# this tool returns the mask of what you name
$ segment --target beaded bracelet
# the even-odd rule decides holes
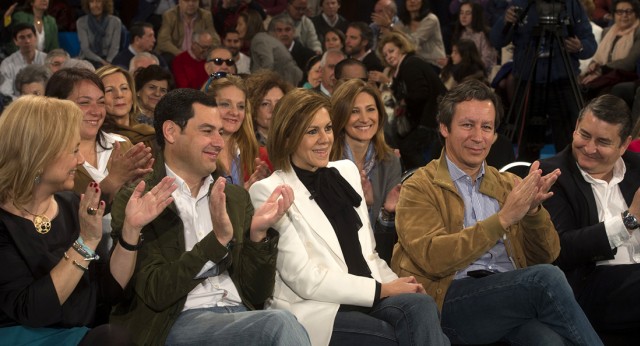
[[[74,265],[85,272],[89,270],[89,268],[87,267],[85,267],[80,264],[75,260],[72,260],[73,265]],[[70,260],[70,258],[67,254],[66,252],[63,252],[65,260]]]
[[[80,237],[75,241],[72,246],[74,250],[82,256],[83,256],[85,261],[99,260],[97,259],[101,258],[83,242],[81,237]]]

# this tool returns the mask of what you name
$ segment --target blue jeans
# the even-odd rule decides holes
[[[572,291],[562,271],[553,265],[537,265],[531,267],[492,275],[481,278],[468,278],[453,281],[446,295],[442,311],[442,328],[454,343],[465,344],[469,343],[480,344],[492,343],[501,340],[507,341],[514,345],[564,345],[565,343],[577,345],[602,345],[601,341],[576,301]]]
[[[435,302],[430,296],[422,294],[403,294],[384,299],[374,306],[369,314],[358,312],[338,312],[334,324],[330,345],[450,345],[449,341],[442,331]]]
[[[243,305],[234,307],[218,307],[188,310],[181,313],[172,327],[166,340],[166,345],[211,345],[215,344],[228,345],[288,345],[293,346],[310,345],[310,341],[305,329],[290,312],[281,310],[255,311],[247,311]]]

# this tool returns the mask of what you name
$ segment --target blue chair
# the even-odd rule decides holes
[[[77,32],[58,32],[59,47],[63,49],[68,52],[71,57],[75,57],[79,55],[80,51],[80,44]]]

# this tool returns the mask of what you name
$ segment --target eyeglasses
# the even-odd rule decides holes
[[[625,14],[627,15],[631,15],[635,13],[633,9],[618,9],[620,10],[615,10],[615,14],[619,15],[621,16]]]
[[[228,66],[233,66],[235,65],[235,61],[232,59],[213,58],[211,59],[207,59],[206,62],[213,62],[215,65],[220,66],[224,63]]]
[[[226,72],[222,71],[218,71],[220,72],[215,72],[211,74],[204,88],[205,93],[208,92],[209,87],[211,83],[215,80],[227,77],[228,75],[232,75]]]
[[[193,41],[193,44],[198,46],[201,49],[206,52],[207,51],[213,48],[213,46],[209,45],[207,46],[203,45],[196,41]]]

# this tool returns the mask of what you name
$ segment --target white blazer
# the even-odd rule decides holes
[[[278,185],[287,184],[292,187],[295,199],[287,214],[272,227],[280,233],[278,246],[277,269],[273,297],[267,302],[266,307],[274,309],[283,309],[291,311],[306,329],[313,345],[328,345],[332,334],[333,324],[340,304],[346,304],[370,307],[374,300],[376,281],[384,283],[394,280],[397,276],[379,256],[375,251],[375,242],[364,197],[357,211],[363,225],[358,232],[363,256],[371,271],[373,279],[349,274],[335,231],[316,201],[310,199],[311,194],[298,178],[294,171],[286,172],[278,170],[269,177],[253,184],[249,191],[255,208],[261,206]],[[361,197],[363,195],[359,172],[354,163],[348,160],[329,162],[329,167],[335,167]]]

